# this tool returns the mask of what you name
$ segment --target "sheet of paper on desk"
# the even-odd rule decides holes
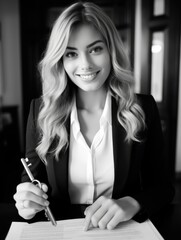
[[[67,239],[80,240],[92,240],[90,239],[99,240],[143,240],[159,240],[163,239],[157,230],[152,223],[148,220],[142,223],[138,223],[132,220],[119,224],[118,227],[113,230],[101,230],[98,228],[92,228],[86,232],[83,229],[84,223],[84,219],[76,219],[72,220],[57,221],[57,227],[52,226],[50,222],[39,222],[30,224],[22,222],[12,222],[11,226],[7,235],[6,240],[61,240]]]

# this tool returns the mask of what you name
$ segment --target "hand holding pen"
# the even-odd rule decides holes
[[[43,190],[42,188],[42,184],[38,180],[34,178],[29,168],[29,167],[26,162],[28,162],[28,159],[21,158],[21,161],[30,179],[32,183],[36,185],[41,189]],[[50,209],[48,206],[46,206],[44,207],[45,213],[46,215],[49,220],[51,221],[52,225],[56,226],[57,223],[56,222]],[[15,195],[15,201],[17,197]]]

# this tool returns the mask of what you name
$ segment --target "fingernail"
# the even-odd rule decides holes
[[[83,230],[86,231],[88,230],[88,227],[86,226],[84,226]]]
[[[86,231],[88,230],[88,227],[85,220],[83,230]]]
[[[46,198],[47,200],[48,196],[47,194],[43,194],[42,196],[45,200]]]
[[[43,191],[46,192],[48,191],[48,187],[44,184],[42,186]]]
[[[91,223],[89,221],[88,225],[86,222],[85,224],[83,229],[85,230],[83,231],[88,231],[90,228]]]
[[[46,206],[48,206],[49,205],[49,201],[45,201],[44,204]]]

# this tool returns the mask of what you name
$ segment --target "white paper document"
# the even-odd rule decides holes
[[[148,220],[142,223],[137,223],[136,221],[132,220],[125,222],[121,223],[113,230],[102,230],[98,228],[92,228],[87,231],[83,231],[84,225],[84,219],[75,219],[71,220],[57,221],[57,226],[52,226],[50,222],[38,222],[30,224],[23,222],[12,222],[9,231],[5,240],[62,240],[66,239],[67,240],[71,239],[76,240],[119,240],[163,240],[162,236],[159,233],[150,220]]]

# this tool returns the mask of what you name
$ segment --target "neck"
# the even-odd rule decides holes
[[[96,91],[88,92],[80,90],[77,91],[76,100],[77,104],[77,108],[80,110],[86,110],[92,112],[99,110],[104,108],[105,100],[106,100],[106,96],[107,92],[105,88],[102,88]]]

